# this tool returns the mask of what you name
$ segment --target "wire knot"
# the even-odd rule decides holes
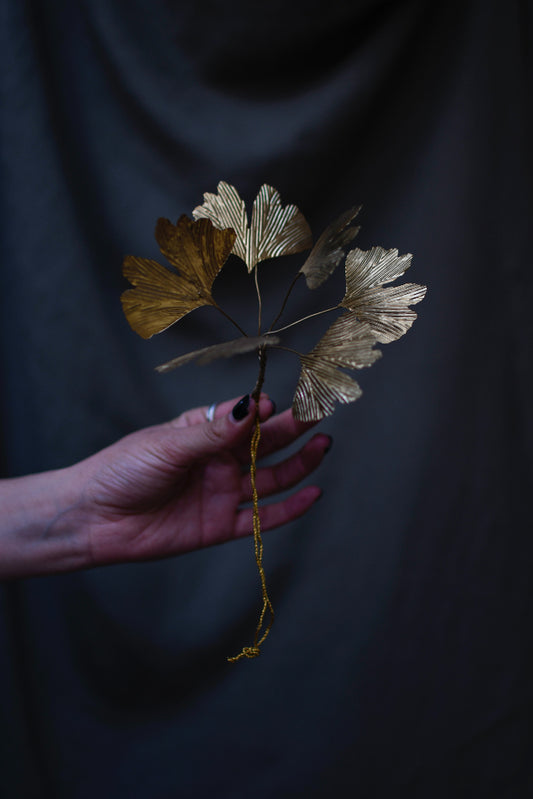
[[[259,656],[260,652],[260,648],[257,646],[252,646],[248,647],[243,647],[242,653],[245,657],[249,658],[253,658]]]
[[[242,651],[236,656],[227,658],[228,662],[236,662],[244,657],[251,659],[256,657],[260,655],[260,647],[253,645],[255,646],[247,646],[243,647]]]

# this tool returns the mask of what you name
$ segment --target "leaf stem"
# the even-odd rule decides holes
[[[332,307],[322,310],[306,316],[295,321],[283,327],[279,328],[275,330],[270,330],[267,332],[274,334],[281,332],[310,319],[330,312],[338,309],[341,305],[337,305]]]
[[[294,349],[285,346],[279,345],[272,345],[272,349],[282,350],[296,355],[301,358],[302,357],[304,357],[304,354]]]
[[[292,281],[286,294],[282,304],[279,312],[272,323],[270,327],[268,332],[271,332],[275,325],[278,321],[282,315],[288,301],[290,295],[296,283],[303,273],[300,270],[295,276]]]
[[[254,278],[258,301],[258,329],[257,336],[261,335],[262,317],[262,300],[258,280],[258,264],[256,264],[254,268]]]
[[[219,303],[214,302],[214,307],[229,321],[238,329],[243,336],[248,337],[248,335],[238,323],[226,312],[217,304]]]

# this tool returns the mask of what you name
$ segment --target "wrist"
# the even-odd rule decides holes
[[[5,579],[71,571],[91,566],[89,540],[84,526],[81,496],[78,486],[76,467],[68,468],[0,481],[0,506],[2,510],[0,517],[0,579]]]

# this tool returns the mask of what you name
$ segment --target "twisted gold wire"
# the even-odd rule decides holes
[[[274,610],[267,591],[266,578],[262,562],[263,554],[263,549],[256,482],[256,467],[257,455],[261,434],[258,407],[256,411],[254,432],[252,436],[250,450],[250,475],[253,505],[253,525],[254,547],[256,562],[260,578],[263,603],[252,646],[244,647],[238,655],[227,658],[228,662],[236,662],[244,657],[249,658],[257,657],[260,653],[260,648],[268,635],[272,626],[274,617]],[[263,634],[261,635],[267,610],[269,611],[270,617]]]

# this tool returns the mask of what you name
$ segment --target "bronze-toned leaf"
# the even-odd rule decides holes
[[[346,278],[346,293],[340,305],[355,313],[360,320],[367,322],[380,343],[388,343],[397,339],[406,333],[418,315],[408,307],[419,302],[425,297],[426,287],[415,284],[404,284],[399,286],[383,288],[383,284],[391,282],[404,273],[411,263],[412,255],[408,254],[399,257],[396,249],[386,250],[380,247],[374,247],[367,252],[356,248],[348,253],[345,266]]]
[[[164,267],[152,259],[126,256],[123,266],[123,274],[136,288],[126,290],[121,297],[124,312],[132,329],[146,339],[166,329],[191,311],[204,305],[214,304],[211,292],[214,280],[232,249],[235,237],[233,230],[220,230],[215,228],[209,220],[193,221],[182,215],[175,226],[167,219],[158,219],[155,235],[163,255],[179,270],[179,274]]]
[[[352,223],[363,206],[358,206],[348,210],[326,228],[317,241],[300,270],[305,276],[308,288],[314,289],[320,286],[334,271],[344,256],[346,248],[360,231],[360,226],[353,227]]]
[[[244,202],[234,187],[222,181],[217,185],[218,194],[205,193],[203,205],[196,207],[193,212],[194,218],[209,218],[217,228],[231,227],[238,234],[232,252],[245,262],[250,273],[261,260],[296,253],[310,247],[312,243],[311,232],[305,219],[296,206],[290,205],[283,207],[278,191],[267,184],[263,185],[254,201],[250,227]]]
[[[340,371],[338,367],[359,369],[371,366],[381,355],[381,351],[373,349],[377,339],[367,324],[358,320],[354,313],[345,313],[337,319],[310,353],[301,357],[302,369],[293,402],[293,411],[296,418],[302,421],[315,421],[333,413],[335,400],[344,403],[353,402],[361,396],[362,391],[356,382]]]
[[[221,358],[226,358],[256,350],[262,347],[268,347],[278,345],[280,340],[277,336],[271,335],[265,335],[256,337],[243,337],[207,347],[187,353],[171,360],[157,367],[155,370],[162,373],[170,371],[185,364],[195,361],[202,365],[207,364],[216,359]]]

